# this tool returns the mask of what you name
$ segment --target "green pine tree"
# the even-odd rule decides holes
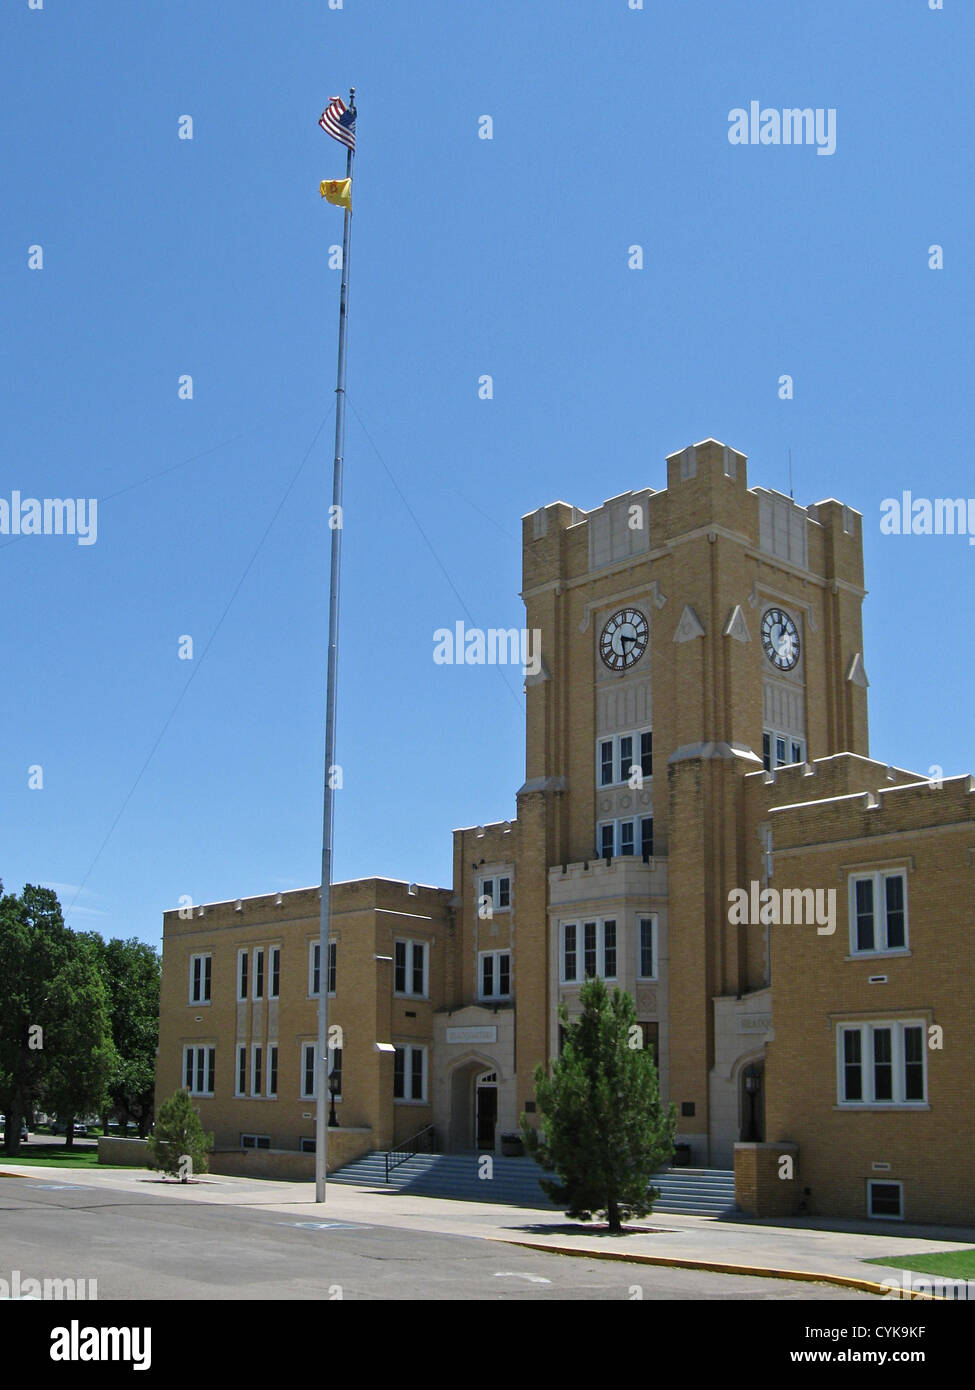
[[[204,1132],[198,1115],[186,1090],[178,1090],[160,1105],[154,1132],[148,1141],[154,1166],[186,1183],[192,1174],[206,1172],[208,1165],[207,1155],[213,1144],[213,1135]]]
[[[527,1152],[561,1181],[542,1180],[543,1191],[573,1219],[588,1220],[595,1214],[605,1214],[610,1234],[621,1234],[621,1221],[649,1214],[659,1193],[650,1187],[651,1174],[672,1157],[677,1108],[662,1111],[657,1072],[652,1055],[644,1049],[632,998],[616,987],[611,996],[599,977],[588,980],[580,989],[581,1016],[571,1024],[564,1003],[558,1012],[565,1031],[562,1056],[553,1063],[550,1077],[541,1065],[535,1071],[535,1090],[541,1126],[534,1129],[523,1115],[521,1124]]]

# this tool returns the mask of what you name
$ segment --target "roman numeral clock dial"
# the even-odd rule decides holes
[[[648,645],[649,631],[648,621],[644,613],[638,609],[626,607],[617,611],[605,624],[599,637],[599,651],[602,661],[611,671],[622,671],[629,669],[642,657]]]
[[[781,609],[773,607],[765,611],[761,625],[761,636],[762,646],[767,658],[778,670],[790,671],[797,665],[800,654],[800,641],[797,626],[791,617]]]

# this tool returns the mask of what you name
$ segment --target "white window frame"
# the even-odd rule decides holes
[[[313,1100],[317,1098],[317,1042],[301,1041],[300,1048],[299,1095],[301,1100]],[[308,1049],[312,1050],[312,1091],[306,1090],[307,1065]]]
[[[513,875],[508,869],[503,872],[493,872],[480,875],[478,881],[478,906],[486,897],[491,905],[492,912],[510,912],[512,904],[512,896]],[[506,881],[508,902],[501,903],[501,883]],[[491,891],[486,890],[490,883]]]
[[[605,820],[597,822],[596,831],[596,858],[606,858],[603,849],[603,828],[612,828],[613,840],[613,849],[612,858],[622,857],[631,858],[642,861],[643,857],[643,832],[642,821],[647,820],[653,821],[653,808],[641,808],[638,812],[624,816],[614,820]],[[633,853],[623,855],[623,825],[631,825],[633,833]]]
[[[214,1096],[215,1044],[197,1044],[183,1046],[181,1076],[183,1088],[188,1090],[191,1096],[210,1097]],[[197,1052],[204,1052],[204,1089],[197,1089],[198,1065]],[[186,1087],[187,1055],[192,1053],[193,1057],[191,1076],[193,1085]]]
[[[430,956],[429,942],[421,939],[397,937],[394,941],[393,962],[394,966],[393,977],[393,993],[395,997],[425,999],[429,997],[429,978]],[[403,944],[406,948],[406,989],[400,990],[396,988],[396,947]],[[412,989],[414,974],[414,954],[417,947],[422,949],[422,964],[423,988],[421,994]]]
[[[237,1002],[244,1002],[249,998],[251,982],[250,955],[248,947],[238,950],[237,959],[237,969],[236,988]],[[246,973],[246,985],[242,982]]]
[[[320,940],[314,939],[309,942],[308,969],[308,998],[319,998],[319,991],[314,989],[315,963],[316,953],[319,952]],[[328,942],[329,970],[328,979],[334,973],[336,987],[337,987],[337,938],[330,937]],[[328,998],[334,998],[336,992],[335,988],[328,988]],[[335,960],[334,972],[331,965],[333,955]],[[321,972],[319,970],[319,981]]]
[[[898,868],[863,872],[851,871],[848,877],[848,901],[850,954],[859,958],[903,954],[910,950],[908,910],[908,886],[906,865]],[[873,885],[873,914],[875,943],[880,939],[883,944],[871,948],[858,948],[857,940],[856,884],[865,881],[871,881]],[[893,947],[887,945],[887,918],[886,879],[898,878],[902,880],[904,928],[904,943]]]
[[[240,1145],[241,1149],[260,1149],[267,1150],[271,1148],[270,1139],[270,1135],[265,1134],[247,1133],[241,1133],[240,1138]],[[245,1142],[249,1140],[254,1141],[250,1143]]]
[[[265,947],[255,947],[253,951],[252,974],[251,982],[252,988],[252,1000],[257,1001],[263,1001],[266,996],[266,976],[265,972],[266,962]],[[258,994],[258,985],[260,981],[260,991]]]
[[[421,1081],[422,1093],[420,1097],[412,1096],[396,1097],[394,1083],[394,1105],[424,1105],[428,1103],[428,1050],[426,1045],[409,1043],[394,1044],[395,1052],[404,1052],[404,1091],[408,1087],[412,1092],[412,1081],[413,1071],[412,1058],[414,1053],[418,1052],[423,1056]]]
[[[905,1220],[904,1207],[904,1185],[902,1180],[883,1178],[872,1178],[867,1180],[867,1219],[897,1221]],[[875,1186],[895,1187],[899,1189],[900,1201],[900,1211],[898,1215],[892,1215],[888,1213],[873,1213],[872,1208],[872,1193]]]
[[[765,766],[764,739],[769,738],[769,764],[765,771],[774,771],[780,767],[793,766],[806,762],[808,746],[805,736],[764,727],[763,732],[763,767]],[[797,747],[801,755],[797,758],[789,756],[780,761],[777,756],[777,743],[780,739],[784,741],[786,755],[792,755]]]
[[[653,781],[652,762],[654,749],[650,750],[651,769],[649,773],[642,773],[642,737],[646,734],[653,735],[653,725],[622,730],[612,735],[602,735],[596,739],[595,761],[596,765],[595,777],[597,790],[628,786],[634,766],[640,770],[643,787]],[[604,744],[612,744],[612,778],[608,783],[602,780]],[[632,739],[629,768],[623,765],[622,739]]]
[[[658,913],[638,913],[636,919],[636,978],[640,981],[657,981],[659,977],[658,925]],[[642,929],[644,923],[649,923],[651,928],[652,973],[648,975],[642,974]]]
[[[264,1062],[264,1049],[262,1043],[252,1043],[250,1051],[251,1079],[251,1098],[262,1098],[262,1089],[265,1081]],[[260,1055],[260,1064],[258,1067],[258,1055]]]
[[[509,947],[501,950],[485,951],[478,952],[477,979],[477,987],[479,1000],[506,1000],[511,999],[512,953]],[[493,987],[491,993],[485,993],[483,989],[483,963],[486,958],[491,958],[493,962],[492,975],[492,983]],[[500,993],[500,959],[503,955],[508,957],[508,977],[509,987],[507,993]]]
[[[621,920],[618,916],[603,918],[582,916],[560,922],[559,927],[559,980],[562,985],[580,985],[590,978],[585,972],[585,925],[596,925],[596,953],[597,975],[608,983],[619,980],[621,943]],[[565,976],[565,928],[573,925],[576,930],[576,979],[570,979]],[[616,933],[615,947],[616,957],[616,971],[611,975],[606,974],[605,927],[607,923],[615,923]]]
[[[280,999],[281,945],[268,947],[267,970],[267,999]],[[275,988],[275,974],[277,974],[277,988]],[[278,963],[275,971],[275,961]]]
[[[212,952],[191,953],[189,969],[189,988],[188,1003],[198,1005],[209,1005],[212,1001]],[[198,998],[195,993],[195,965],[197,961],[201,962],[199,983],[200,993]],[[210,990],[207,994],[207,962],[210,963]]]
[[[836,1071],[837,1103],[839,1108],[849,1110],[875,1109],[922,1110],[928,1108],[927,1028],[923,1019],[911,1018],[852,1021],[836,1024]],[[874,1099],[875,1083],[873,1033],[884,1029],[891,1030],[891,1045],[892,1098]],[[922,1097],[906,1100],[905,1030],[912,1027],[919,1028],[921,1036]],[[846,1099],[845,1056],[845,1036],[853,1032],[859,1033],[861,1040],[860,1065],[862,1097],[858,1099]]]
[[[265,1065],[266,1073],[266,1097],[270,1099],[277,1099],[278,1093],[277,1083],[272,1091],[272,1063],[271,1059],[272,1051],[275,1055],[273,1073],[277,1073],[280,1066],[280,1048],[278,1042],[267,1044]],[[275,1074],[275,1081],[279,1084],[280,1077]]]
[[[246,1098],[249,1094],[247,1087],[247,1060],[248,1050],[246,1044],[237,1044],[235,1058],[235,1096],[239,1098]],[[243,1079],[241,1075],[241,1063],[243,1059]]]

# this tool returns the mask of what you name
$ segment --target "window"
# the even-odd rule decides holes
[[[190,956],[190,1003],[211,1003],[211,973],[212,957],[208,953]]]
[[[629,735],[619,737],[619,753],[618,782],[628,782],[633,764],[633,737]]]
[[[657,916],[648,916],[638,918],[638,978],[644,980],[654,980],[657,976]]]
[[[270,1135],[248,1134],[241,1134],[240,1145],[242,1149],[270,1149]]]
[[[577,926],[571,923],[562,925],[562,981],[568,983],[575,982],[577,978]]]
[[[617,974],[617,926],[615,918],[602,921],[591,921],[580,923],[562,923],[561,928],[561,983],[574,983],[580,980],[579,972],[580,926],[581,933],[582,977],[588,978],[598,974],[605,979],[615,979]]]
[[[314,1154],[316,1151],[316,1139],[303,1136],[300,1140],[300,1152]]]
[[[314,1099],[317,1095],[316,1043],[307,1042],[302,1044],[302,1064],[301,1075],[302,1079],[301,1098],[306,1099]]]
[[[184,1047],[183,1054],[184,1060],[183,1067],[184,1085],[191,1095],[210,1096],[214,1095],[215,1048],[203,1046]]]
[[[264,973],[265,953],[263,948],[256,948],[254,952],[254,987],[253,996],[255,1000],[263,999],[264,995]]]
[[[259,1045],[253,1045],[252,1050],[252,1095],[255,1097],[260,1097],[262,1089],[263,1048]]]
[[[480,999],[510,998],[510,952],[482,952],[479,956],[479,983]]]
[[[596,775],[597,785],[602,787],[632,783],[636,786],[642,785],[642,780],[653,776],[652,751],[652,730],[644,729],[621,733],[611,737],[597,739],[596,752]]]
[[[269,998],[278,999],[280,992],[280,967],[281,951],[280,947],[271,947],[269,958]]]
[[[309,997],[318,997],[320,989],[320,941],[312,941],[309,946]],[[337,941],[329,940],[328,992],[330,997],[336,993],[337,966]]]
[[[426,1100],[426,1048],[421,1046],[396,1046],[394,1054],[394,1100],[403,1101],[421,1102]]]
[[[341,1047],[328,1048],[329,1067],[328,1072],[328,1083],[330,1096],[336,1101],[341,1101],[342,1095],[342,1063],[343,1051]]]
[[[269,1098],[276,1098],[278,1087],[278,1057],[279,1051],[278,1046],[275,1044],[268,1047],[268,1075],[267,1094]]]
[[[850,875],[850,929],[852,954],[872,954],[905,949],[907,944],[906,889],[906,870],[894,870],[861,875]]]
[[[479,884],[479,899],[481,904],[486,899],[492,908],[500,910],[510,910],[511,898],[511,875],[501,875],[481,878]]]
[[[641,747],[640,764],[642,776],[645,778],[652,776],[652,731],[646,731],[640,734]]]
[[[771,772],[777,767],[806,762],[806,746],[804,741],[798,737],[773,730],[765,730],[763,734],[763,763],[765,770]],[[773,748],[775,756],[773,765],[772,752]]]
[[[237,1050],[237,1064],[236,1095],[243,1096],[247,1093],[246,1081],[247,1069],[246,1063],[247,1055],[246,1045],[238,1045]]]
[[[889,1219],[903,1219],[903,1184],[899,1182],[868,1180],[867,1189],[868,1216],[872,1218]]]
[[[248,996],[248,984],[249,952],[245,949],[238,952],[238,989],[237,993],[238,1001],[246,1000]]]
[[[597,922],[586,922],[583,927],[583,955],[584,973],[587,979],[596,974],[597,934]]]
[[[396,940],[394,944],[394,993],[398,995],[425,997],[427,993],[427,943],[408,940]]]
[[[615,855],[624,856],[634,856],[639,852],[642,857],[653,857],[653,817],[651,816],[599,823],[597,827],[597,855],[601,858],[610,858]]]
[[[924,1025],[918,1021],[903,1022],[886,1021],[877,1023],[842,1024],[838,1029],[838,1100],[841,1105],[865,1106],[869,1105],[904,1106],[924,1104],[926,1100]]]
[[[317,997],[320,992],[320,945],[319,941],[312,941],[309,947],[309,997]]]
[[[611,979],[616,977],[617,970],[616,961],[616,920],[606,920],[603,925],[603,946],[604,976]]]

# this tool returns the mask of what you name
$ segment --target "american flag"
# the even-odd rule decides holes
[[[320,118],[319,125],[328,134],[354,151],[355,147],[355,127],[356,115],[355,108],[349,109],[339,97],[331,97],[328,106]]]

